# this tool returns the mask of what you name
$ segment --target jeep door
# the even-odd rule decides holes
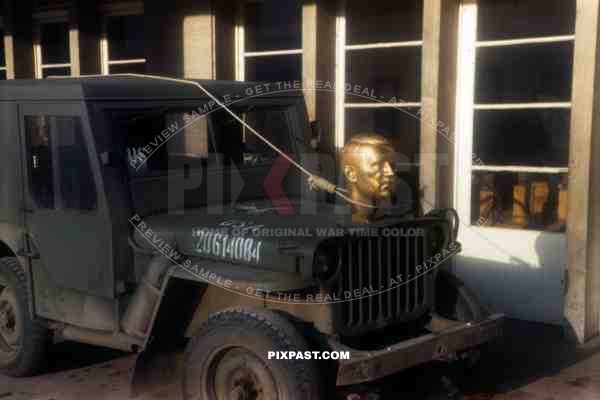
[[[114,287],[112,263],[111,228],[99,167],[99,163],[86,110],[81,102],[61,104],[21,104],[19,110],[23,167],[26,235],[29,243],[29,254],[33,261],[34,284],[39,275],[45,280],[44,285],[68,289],[99,296],[114,297]]]

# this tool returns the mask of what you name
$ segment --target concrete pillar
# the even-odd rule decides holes
[[[575,40],[570,137],[569,183],[568,189],[569,203],[567,230],[568,267],[566,280],[567,284],[564,313],[571,333],[577,341],[584,342],[600,333],[600,190],[600,164],[598,160],[600,153],[600,67],[599,41],[600,37],[600,0],[577,0],[577,12]]]
[[[303,50],[302,59],[302,79],[305,87],[312,81],[313,88],[308,88],[304,91],[304,95],[309,119],[311,122],[316,120],[316,97],[320,94],[314,88],[315,82],[317,78],[317,48],[318,16],[316,0],[304,0],[302,6],[302,46]]]
[[[338,0],[318,0],[316,10],[307,9],[303,14],[310,15],[316,13],[316,22],[311,22],[312,30],[304,35],[303,39],[316,40],[316,51],[304,48],[305,59],[307,55],[311,58],[303,60],[303,67],[312,62],[310,73],[315,75],[315,79],[323,82],[323,86],[327,82],[334,86],[336,78],[335,72],[336,58],[336,18],[341,11]],[[336,121],[335,104],[335,91],[316,91],[314,102],[314,117],[319,123],[321,130],[321,147],[320,151],[335,156],[335,125]],[[335,178],[335,171],[331,171],[331,179]]]
[[[15,0],[9,0],[5,2],[4,18],[5,34],[5,49],[7,68],[7,79],[21,79],[34,78],[33,34],[32,11],[32,2]]]
[[[453,142],[439,132],[447,128],[449,137],[454,128],[456,81],[458,20],[459,16],[459,0],[424,0],[423,17],[422,73],[421,88],[421,108],[420,175],[419,179],[422,199],[422,207],[426,211],[432,208],[451,206],[453,169],[452,164]]]

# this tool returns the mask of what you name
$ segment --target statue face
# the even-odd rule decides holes
[[[395,171],[390,160],[385,156],[394,152],[394,150],[388,143],[376,143],[374,144],[362,144],[359,148],[354,151],[344,155],[344,171],[347,180],[351,185],[354,190],[358,191],[360,195],[381,198],[386,198],[391,195],[395,178]]]

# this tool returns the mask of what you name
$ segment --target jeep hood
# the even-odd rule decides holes
[[[336,234],[341,234],[346,228],[347,217],[336,216],[333,204],[304,202],[304,206],[313,207],[319,210],[312,213],[290,214],[290,209],[277,209],[268,199],[238,204],[231,208],[218,209],[209,207],[144,217],[133,217],[130,221],[134,225],[133,240],[136,246],[148,250],[190,258],[200,257],[230,263],[247,264],[283,272],[298,272],[298,262],[312,262],[312,256],[320,242]],[[300,210],[300,199],[290,200],[294,210]]]
[[[143,217],[134,217],[130,220],[133,226],[133,241],[135,246],[146,251],[162,252],[169,256],[178,260],[191,259],[195,262],[246,265],[273,271],[300,274],[306,279],[311,279],[312,273],[313,257],[318,246],[328,238],[345,236],[352,230],[365,229],[400,224],[403,220],[407,227],[415,226],[415,218],[390,218],[376,224],[359,226],[351,223],[349,214],[341,215],[334,204],[322,202],[311,202],[303,200],[303,211],[300,216],[300,199],[290,200],[294,213],[274,207],[269,199],[256,201],[238,204],[231,208],[203,208]]]

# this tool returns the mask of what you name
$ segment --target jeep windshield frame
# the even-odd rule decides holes
[[[201,167],[222,167],[233,162],[238,167],[245,168],[273,162],[277,154],[257,137],[251,133],[223,109],[215,105],[211,110],[207,106],[211,100],[200,99],[196,101],[150,101],[107,103],[94,105],[95,137],[99,147],[109,151],[111,162],[126,165],[131,180],[173,173],[184,164],[190,168]],[[228,104],[229,108],[288,155],[305,151],[306,139],[310,134],[310,128],[306,122],[303,104],[296,97],[278,99],[244,99]]]
[[[200,98],[191,100],[89,101],[88,108],[105,181],[109,175],[122,181],[117,197],[123,202],[131,204],[131,211],[141,216],[167,212],[171,210],[184,210],[204,208],[212,204],[236,203],[268,197],[263,184],[268,174],[276,163],[272,151],[266,160],[255,160],[249,150],[244,164],[243,151],[224,152],[211,158],[184,157],[175,161],[174,168],[155,168],[143,166],[136,170],[131,164],[131,156],[127,149],[127,132],[117,126],[110,116],[117,111],[123,115],[141,110],[152,111],[149,115],[163,116],[170,110],[197,110],[211,100]],[[310,131],[303,97],[286,96],[281,98],[243,98],[228,105],[235,112],[245,111],[249,113],[258,110],[275,110],[285,115],[286,128],[281,131],[286,153],[295,156],[307,151]],[[302,197],[306,191],[306,183],[298,170],[287,165],[279,165],[287,169],[280,186],[288,198]],[[214,135],[210,132],[213,127],[207,126],[208,149],[216,141],[216,149],[225,142],[231,149],[233,143],[222,140],[226,129],[217,127]],[[231,116],[223,110],[214,111],[194,123],[214,125],[215,115]],[[233,179],[243,179],[241,192],[237,193]],[[216,201],[213,197],[215,193],[214,181],[222,192]],[[269,137],[269,131],[256,127],[258,131]],[[235,129],[241,132],[242,124],[235,121]],[[148,139],[155,142],[156,134],[148,134]],[[166,142],[176,140],[181,131]],[[260,144],[257,138],[252,138],[254,145]],[[151,160],[160,153],[150,156]]]

